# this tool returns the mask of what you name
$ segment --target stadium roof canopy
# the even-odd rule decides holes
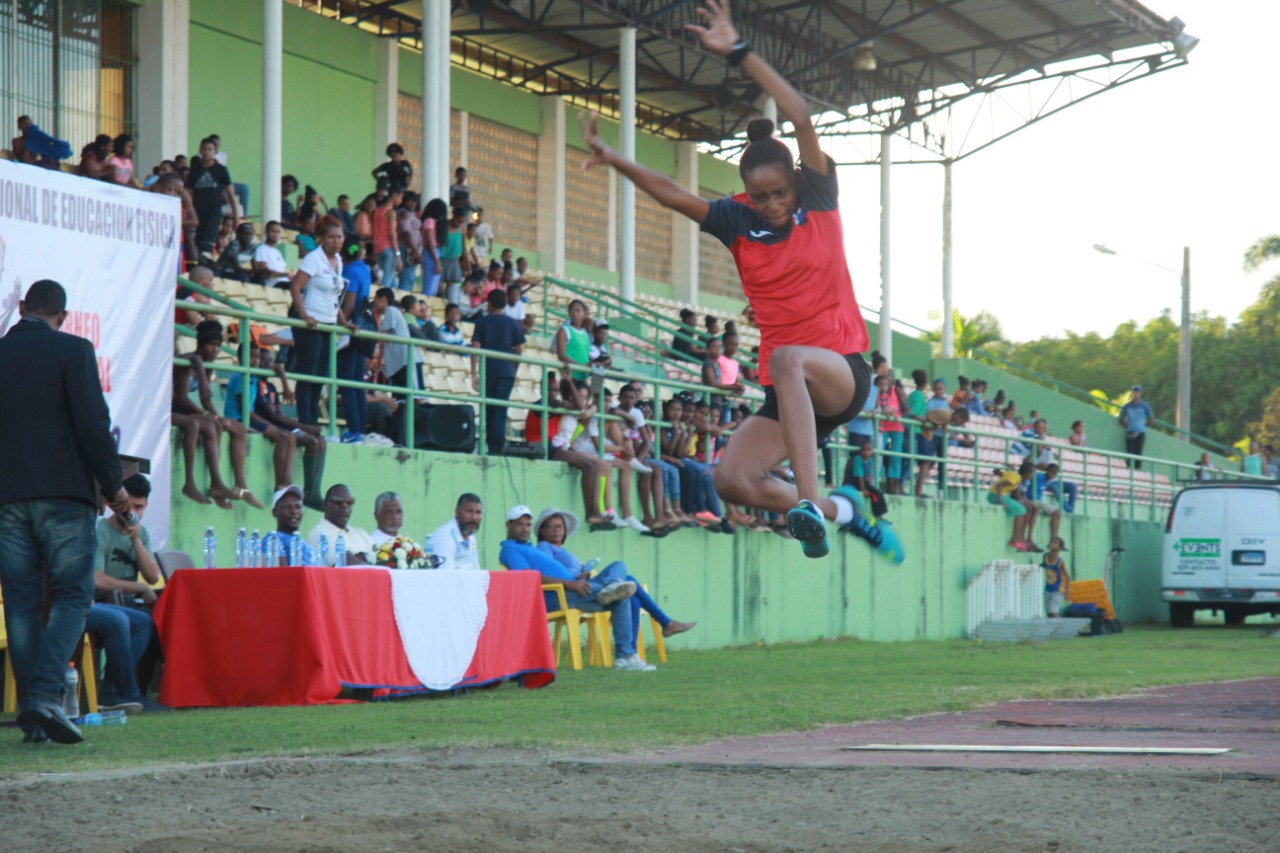
[[[1184,64],[1195,42],[1178,19],[1164,20],[1134,0],[733,0],[735,21],[754,47],[807,97],[823,133],[857,139],[892,132],[911,140],[912,155],[897,162],[957,160],[1088,97]],[[672,138],[702,142],[709,150],[728,153],[741,144],[745,123],[759,108],[760,90],[717,57],[706,53],[684,27],[696,21],[697,0],[454,0],[452,22],[452,64],[537,93],[559,95],[578,106],[618,114],[618,28],[631,25],[638,30],[637,117],[641,129]],[[299,6],[420,48],[422,0],[289,0]],[[864,163],[878,156],[869,149]]]

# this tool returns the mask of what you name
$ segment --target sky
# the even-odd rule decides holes
[[[1258,238],[1280,232],[1275,156],[1280,119],[1270,93],[1275,72],[1274,49],[1280,30],[1280,3],[1200,0],[1146,0],[1147,7],[1166,20],[1178,15],[1186,24],[1186,32],[1202,39],[1183,67],[1164,71],[1075,105],[953,165],[953,290],[955,307],[966,317],[984,309],[999,318],[1007,340],[1022,341],[1073,332],[1108,334],[1126,320],[1146,321],[1166,309],[1179,317],[1179,276],[1143,264],[1181,268],[1183,245],[1191,247],[1191,310],[1234,319],[1255,299],[1263,282],[1280,273],[1280,262],[1249,275],[1242,270],[1243,251]],[[892,313],[896,319],[929,329],[940,326],[942,165],[901,165],[892,171]],[[879,308],[879,169],[873,165],[841,168],[841,192],[849,261],[860,304]],[[1092,250],[1093,243],[1104,243],[1120,254],[1105,257]]]

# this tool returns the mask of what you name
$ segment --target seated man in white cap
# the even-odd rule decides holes
[[[544,583],[558,583],[563,585],[568,606],[585,612],[610,611],[611,617],[616,671],[651,671],[657,668],[640,659],[636,652],[635,635],[631,609],[627,602],[635,593],[637,585],[626,579],[625,567],[616,563],[592,578],[586,572],[569,570],[559,562],[536,548],[530,541],[533,517],[531,509],[517,504],[506,513],[507,539],[501,543],[500,562],[509,570],[538,571]],[[554,609],[557,604],[552,593],[548,593],[548,609]]]
[[[316,557],[312,548],[298,532],[303,516],[303,504],[304,492],[299,485],[289,485],[274,492],[271,508],[271,512],[277,523],[277,529],[271,535],[275,537],[278,547],[278,554],[282,565],[292,565],[290,558],[291,551],[296,540],[300,549],[298,565],[316,565]]]
[[[577,575],[586,570],[586,566],[564,547],[564,543],[578,528],[580,521],[574,513],[549,506],[540,512],[533,526],[534,534],[538,541],[537,548],[560,563],[566,570]],[[617,570],[628,580],[636,584],[636,590],[630,601],[633,625],[639,625],[642,609],[661,625],[663,637],[670,637],[687,631],[696,626],[697,622],[682,622],[671,619],[645,590],[638,580],[629,574],[626,565],[620,561],[615,561],[606,568],[606,572]]]

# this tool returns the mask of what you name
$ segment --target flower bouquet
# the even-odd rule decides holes
[[[432,559],[419,544],[405,537],[396,537],[386,541],[377,549],[375,559],[376,565],[393,569],[421,569],[434,568]]]

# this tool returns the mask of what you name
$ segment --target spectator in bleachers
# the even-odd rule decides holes
[[[552,348],[563,367],[565,376],[576,378],[586,375],[585,367],[590,364],[590,349],[591,335],[587,330],[588,310],[583,300],[575,299],[568,304],[568,320],[561,325],[554,338]]]
[[[461,309],[457,304],[450,302],[445,308],[443,325],[439,329],[438,336],[439,342],[456,346],[466,346],[466,341],[463,333],[459,327],[461,316]]]
[[[298,446],[303,449],[303,500],[306,506],[317,509],[322,505],[321,492],[327,443],[321,429],[316,425],[305,425],[285,414],[281,405],[281,395],[270,381],[264,377],[259,377],[257,381],[258,390],[253,410],[255,418],[280,430],[290,432]],[[291,396],[284,373],[283,365],[277,363],[273,352],[268,348],[262,348],[260,352],[258,367],[269,370],[274,369],[281,380],[286,400]]]
[[[1016,405],[1012,400],[1001,410],[1000,415],[1002,422],[1002,426],[1006,429],[1020,432],[1023,427],[1017,414]]]
[[[890,494],[901,494],[903,459],[893,454],[903,452],[904,428],[902,421],[902,397],[900,389],[896,386],[888,373],[882,373],[876,376],[875,383],[877,397],[876,412],[880,417],[879,426],[883,449],[890,452],[884,462],[885,476],[885,491]]]
[[[1025,552],[1029,550],[1024,539],[1024,532],[1027,514],[1031,507],[1022,490],[1022,479],[1017,471],[996,468],[995,475],[987,497],[988,503],[999,506],[1003,504],[1007,516],[1013,519],[1013,528],[1009,546],[1015,550]]]
[[[712,481],[712,466],[696,459],[698,434],[695,424],[696,402],[690,395],[679,399],[674,398],[668,401],[669,410],[664,410],[664,419],[678,424],[662,431],[663,443],[663,458],[676,464],[681,470],[681,489],[685,512],[701,524],[718,528],[722,527],[722,506]]]
[[[1038,479],[1043,478],[1041,484],[1041,494],[1052,497],[1057,500],[1064,512],[1073,513],[1078,495],[1078,484],[1062,480],[1059,475],[1061,469],[1057,463],[1051,463],[1046,465],[1043,473],[1037,474]]]
[[[355,502],[355,498],[345,484],[335,484],[326,491],[323,506],[324,517],[308,533],[307,542],[322,560],[325,556],[318,544],[322,535],[326,538],[327,565],[338,565],[335,547],[339,536],[343,537],[346,550],[346,565],[368,564],[375,553],[369,533],[361,528],[349,525]]]
[[[1135,384],[1131,390],[1131,399],[1121,408],[1118,418],[1121,427],[1125,430],[1126,446],[1125,452],[1137,456],[1142,456],[1148,424],[1156,418],[1151,407],[1143,398],[1143,388]],[[1126,460],[1126,464],[1140,470],[1142,466],[1141,460]]]
[[[293,311],[297,317],[307,323],[307,328],[298,327],[293,330],[295,357],[294,372],[311,376],[323,376],[327,371],[330,336],[313,328],[319,323],[344,325],[352,332],[356,331],[354,324],[349,323],[340,304],[347,284],[342,276],[343,265],[341,251],[344,240],[341,223],[335,218],[327,217],[320,224],[321,247],[305,256],[291,284]],[[296,388],[298,419],[306,425],[318,424],[319,419],[319,399],[321,386],[315,382],[299,381]]]
[[[424,208],[422,218],[422,230],[423,296],[433,297],[439,294],[442,274],[441,251],[448,239],[449,227],[449,211],[443,200],[437,198],[429,201]]]
[[[554,559],[571,572],[575,572],[582,576],[585,572],[585,565],[564,547],[565,541],[576,532],[580,522],[575,514],[549,506],[539,513],[537,520],[533,526],[538,542],[537,548]],[[618,575],[635,584],[635,593],[630,599],[633,626],[639,624],[642,609],[661,625],[663,637],[668,638],[692,629],[698,623],[694,622],[685,623],[673,620],[665,614],[636,578],[630,575],[622,563],[612,563],[601,574],[607,577],[612,575],[607,573],[616,566],[622,566]]]
[[[358,206],[353,218],[355,234],[363,243],[371,243],[373,238],[372,223],[374,213],[377,207],[377,202],[372,194],[364,198]]]
[[[397,276],[406,264],[398,242],[397,211],[403,197],[403,190],[390,191],[379,207],[375,210],[372,221],[373,235],[373,249],[375,262],[381,273],[380,283],[384,287],[395,287],[397,280]]]
[[[281,202],[280,221],[288,227],[296,227],[296,209],[293,203],[293,194],[297,191],[299,184],[295,176],[291,174],[286,174],[281,177]]]
[[[714,412],[714,423],[718,424],[727,420],[727,411],[731,404],[730,397],[741,395],[746,387],[736,380],[737,362],[733,361],[729,366],[730,373],[735,374],[732,381],[725,379],[724,374],[726,365],[722,359],[723,355],[721,338],[716,337],[706,340],[706,358],[702,364],[701,384],[724,393],[711,395],[710,405]]]
[[[317,213],[312,209],[299,209],[294,215],[294,225],[296,229],[295,240],[299,257],[303,257],[315,251],[319,246],[316,229],[317,225]]]
[[[573,448],[585,454],[599,456],[618,473],[618,492],[621,517],[617,516],[611,507],[602,508],[604,516],[614,516],[616,525],[630,527],[643,534],[651,531],[633,514],[633,491],[632,486],[633,472],[646,473],[652,470],[636,459],[634,446],[625,438],[617,421],[604,424],[605,439],[601,450],[600,434],[601,426],[599,418],[590,421],[574,442]],[[611,391],[604,389],[601,394],[602,402],[601,408],[606,411],[612,411]],[[606,504],[610,498],[611,492],[607,480],[602,493]]]
[[[726,323],[726,331],[722,338],[722,352],[717,359],[720,365],[720,373],[722,381],[727,384],[736,384],[741,385],[742,371],[742,366],[737,357],[739,346],[739,339],[736,331],[728,331]],[[729,415],[726,411],[726,421]]]
[[[927,420],[922,420],[920,424],[915,426],[914,445],[914,452],[919,456],[924,458],[917,460],[917,474],[914,492],[916,497],[924,497],[924,486],[935,465],[934,459],[942,457],[942,436],[937,433],[933,424]],[[940,482],[940,486],[946,485]]]
[[[1003,389],[999,389],[987,406],[988,412],[990,416],[999,418],[1004,408],[1007,404],[1006,396]]]
[[[480,265],[484,265],[488,261],[495,238],[494,232],[491,223],[485,218],[485,211],[481,206],[474,209],[475,216],[474,223],[476,227],[475,232],[475,242],[473,248],[473,254],[476,260]]]
[[[501,290],[494,290],[489,294],[488,313],[477,320],[471,342],[473,347],[504,354],[521,355],[526,338],[524,331],[519,323],[504,313],[507,303],[507,294]],[[515,361],[487,358],[485,366],[485,382],[482,393],[487,399],[509,400],[514,386],[518,365]],[[486,441],[489,453],[493,455],[502,455],[505,450],[508,406],[500,404],[486,404]],[[479,371],[480,357],[472,355],[471,360],[472,387],[481,391]]]
[[[887,503],[882,492],[876,486],[876,477],[877,469],[874,445],[869,442],[860,446],[851,458],[846,481],[846,485],[852,485],[869,505],[876,520],[882,517],[887,513]]]
[[[1022,491],[1029,502],[1028,511],[1024,527],[1024,538],[1027,552],[1042,552],[1043,548],[1036,546],[1034,542],[1035,524],[1038,516],[1042,514],[1050,519],[1050,538],[1057,537],[1063,511],[1057,506],[1045,500],[1040,488],[1035,465],[1029,461],[1024,461],[1019,468],[1019,473],[1022,483]]]
[[[990,413],[985,402],[985,395],[989,384],[984,380],[978,379],[973,382],[971,396],[966,405],[972,415],[979,416],[989,416]]]
[[[364,257],[365,245],[356,239],[345,237],[341,255],[344,286],[342,309],[345,316],[358,327],[363,323],[365,329],[372,329],[377,322],[371,317],[372,273]],[[344,387],[339,390],[347,426],[339,438],[342,443],[362,443],[367,426],[367,392],[362,389]],[[373,341],[352,338],[338,350],[336,363],[338,378],[353,381],[365,381],[367,356],[373,352]]]
[[[449,301],[459,306],[461,319],[472,322],[484,313],[487,302],[480,296],[484,283],[484,274],[478,270],[466,275],[465,281],[460,285],[451,285],[449,289]]]
[[[463,227],[463,261],[464,271],[484,270],[484,266],[479,263],[474,252],[475,243],[476,223],[464,220]]]
[[[111,152],[112,137],[105,134],[99,134],[93,141],[82,148],[80,162],[77,168],[77,175],[95,180],[110,181],[115,171],[107,162]]]
[[[455,182],[449,187],[449,203],[452,208],[461,211],[464,217],[471,211],[471,200],[470,187],[468,183],[468,172],[466,168],[458,167],[455,171]]]
[[[672,529],[682,526],[696,524],[691,517],[684,515],[681,506],[680,470],[675,465],[661,457],[661,449],[656,431],[653,426],[654,416],[652,401],[643,399],[638,405],[646,422],[640,429],[642,438],[641,455],[646,465],[658,471],[662,478],[662,506],[654,509],[662,520],[660,525]]]
[[[460,296],[455,295],[455,288],[459,287],[464,279],[465,274],[469,272],[469,261],[464,254],[464,221],[465,215],[460,209],[454,209],[451,218],[446,222],[447,227],[445,238],[439,248],[441,286],[445,288],[449,301],[461,304]]]
[[[443,561],[437,568],[444,570],[480,570],[476,533],[483,519],[483,505],[480,497],[472,493],[463,493],[456,501],[454,518],[434,531],[430,536],[433,552]]]
[[[1252,476],[1263,476],[1263,459],[1259,443],[1255,440],[1249,441],[1249,451],[1242,456],[1241,471]]]
[[[879,376],[888,376],[892,379],[892,373],[891,368],[886,357],[877,350],[872,352],[870,358],[873,379]]]
[[[528,274],[528,260],[524,257],[515,258],[515,281],[524,281]],[[503,250],[505,254],[509,250]]]
[[[384,543],[399,536],[404,520],[403,504],[399,495],[391,490],[380,494],[374,500],[374,516],[377,528],[369,535],[373,548],[377,549]]]
[[[916,420],[923,420],[927,407],[929,394],[928,377],[926,370],[916,368],[912,373],[912,379],[915,385],[914,390],[907,395],[905,413]]]
[[[612,358],[608,343],[609,324],[603,319],[593,324],[591,331],[592,338],[589,348],[589,358],[591,366],[607,369],[612,366]]]
[[[952,410],[962,407],[967,408],[967,404],[972,396],[969,378],[962,375],[958,377],[958,387],[952,398],[951,404]]]
[[[299,219],[308,216],[318,219],[330,213],[329,208],[325,199],[314,187],[309,184],[304,187],[303,193],[299,198],[297,213]]]
[[[182,256],[188,264],[194,264],[197,260],[195,245],[195,236],[199,221],[190,192],[186,190],[180,176],[175,173],[169,173],[159,177],[150,190],[153,192],[178,198],[181,204]]]
[[[1195,471],[1195,479],[1201,481],[1207,481],[1215,479],[1217,476],[1218,468],[1212,464],[1210,457],[1208,453],[1203,453]]]
[[[850,449],[850,457],[847,463],[843,483],[851,483],[851,473],[854,457],[862,446],[872,444],[875,429],[873,417],[877,406],[878,398],[877,394],[868,394],[862,409],[847,426],[847,438]]]
[[[254,256],[258,247],[254,240],[254,228],[251,222],[241,222],[236,229],[234,238],[221,253],[217,261],[216,271],[219,277],[248,283],[254,278]]]
[[[1072,446],[1081,447],[1087,446],[1087,438],[1083,421],[1077,420],[1072,423],[1068,439]]]
[[[574,383],[567,374],[562,374],[560,386],[560,396],[563,407],[570,410],[558,417],[556,428],[552,433],[550,420],[548,424],[549,443],[548,456],[551,460],[561,461],[581,471],[585,514],[592,530],[616,530],[616,524],[611,511],[603,508],[610,492],[612,465],[595,453],[584,452],[576,447],[574,440],[581,426],[586,432],[584,424],[592,423],[597,410],[591,398],[589,389],[585,382]]]
[[[634,627],[628,599],[636,592],[637,584],[626,579],[626,569],[622,563],[614,563],[590,579],[580,566],[577,571],[568,569],[555,559],[531,544],[532,511],[520,504],[508,510],[506,518],[507,539],[501,543],[500,561],[509,570],[537,571],[544,583],[562,584],[568,607],[588,612],[609,611],[611,618],[615,662],[614,669],[626,671],[651,671],[656,668],[641,660],[636,652]],[[558,606],[554,594],[546,593],[548,610]]]
[[[1047,618],[1059,618],[1063,602],[1067,597],[1071,581],[1066,562],[1060,554],[1068,550],[1064,541],[1059,537],[1055,536],[1050,539],[1048,552],[1042,560],[1040,566],[1045,576],[1044,597]]]
[[[519,284],[511,283],[506,286],[507,305],[503,308],[505,314],[518,322],[527,335],[532,332],[535,324],[534,318],[527,313],[527,307],[525,301],[522,297],[523,290]],[[607,333],[608,325],[604,324]]]
[[[973,434],[963,429],[969,423],[969,413],[967,408],[961,408],[953,411],[950,426],[948,430],[948,446],[971,449],[975,447],[976,442]]]
[[[704,349],[711,338],[719,338],[721,334],[719,318],[707,313],[704,320],[704,326],[705,330],[701,337]]]
[[[407,294],[400,299],[400,306],[408,324],[410,336],[420,340],[433,341],[439,341],[439,329],[432,320],[430,314],[430,304],[428,300],[411,294]],[[419,383],[419,387],[425,387],[424,383]]]
[[[341,194],[337,197],[336,206],[331,212],[342,223],[344,231],[344,235],[348,237],[354,237],[356,233],[354,217],[352,211],[350,196],[346,194]]]
[[[280,288],[288,288],[290,281],[290,277],[284,257],[279,248],[279,243],[283,228],[279,222],[272,220],[264,228],[265,242],[256,246],[252,256],[253,279],[265,285]]]
[[[121,134],[112,141],[112,153],[107,159],[107,164],[111,167],[112,171],[109,177],[115,183],[136,188],[140,186],[135,176],[135,166],[132,158],[134,150],[134,141],[132,136],[128,134]]]
[[[684,307],[680,312],[681,329],[673,336],[669,352],[672,357],[701,362],[706,358],[705,350],[697,344],[696,314],[690,309]]]
[[[615,443],[624,445],[632,454],[631,467],[638,473],[637,481],[642,513],[641,523],[652,534],[660,537],[671,531],[672,521],[664,514],[664,482],[661,467],[652,457],[653,451],[652,443],[646,439],[646,420],[638,405],[639,392],[634,384],[628,383],[619,388],[617,406],[610,411],[623,419],[622,423],[611,423]]]
[[[397,142],[393,142],[384,149],[389,160],[372,170],[371,174],[375,181],[384,178],[390,191],[407,191],[411,184],[414,172],[410,161],[404,158],[404,148]]]
[[[1280,461],[1276,457],[1274,447],[1268,444],[1263,446],[1263,469],[1264,475],[1270,479],[1280,479]]]
[[[418,273],[423,263],[423,224],[419,214],[419,196],[412,192],[405,192],[401,206],[397,213],[398,243],[401,249],[403,265],[399,274],[399,289],[410,292],[414,291]]]
[[[190,173],[184,183],[191,192],[199,223],[196,235],[197,250],[202,254],[212,257],[222,219],[224,207],[229,206],[232,212],[232,227],[234,231],[236,203],[232,187],[231,177],[225,166],[217,163],[215,158],[216,150],[213,141],[207,138],[200,143],[200,155],[192,163]]]
[[[266,440],[273,444],[274,492],[293,483],[292,470],[298,442],[292,430],[280,428],[254,414],[258,395],[261,389],[257,377],[249,377],[248,382],[250,393],[250,430],[262,434]],[[225,388],[224,415],[227,420],[243,425],[242,408],[242,395],[247,377],[243,374],[237,373],[231,376]],[[263,350],[256,345],[251,345],[251,366],[260,366]]]
[[[99,637],[106,655],[106,669],[99,690],[98,703],[100,711],[121,710],[134,714],[160,707],[146,699],[136,680],[135,671],[154,636],[155,627],[150,613],[145,609],[108,603],[108,599],[118,591],[128,600],[139,598],[144,605],[154,604],[157,596],[153,587],[160,579],[160,570],[151,551],[149,532],[140,524],[147,507],[152,484],[143,476],[137,473],[123,481],[136,520],[132,523],[119,513],[97,521],[93,580],[95,601],[89,609],[85,630]]]
[[[245,426],[220,415],[214,405],[212,387],[206,362],[212,362],[220,353],[223,340],[223,328],[217,320],[205,320],[197,326],[196,349],[183,356],[192,363],[187,366],[173,366],[172,422],[184,431],[184,459],[186,471],[186,482],[182,490],[184,495],[197,502],[206,504],[211,500],[222,509],[231,509],[231,500],[241,500],[259,509],[264,507],[247,487],[244,470],[247,442]],[[194,463],[196,444],[204,439],[206,461],[209,469],[210,486],[206,498],[194,483]],[[235,489],[227,488],[220,474],[220,440],[223,431],[228,433]],[[198,388],[199,404],[190,399],[188,390],[193,387]]]
[[[272,535],[276,538],[282,563],[288,564],[293,543],[297,539],[300,550],[300,564],[308,566],[317,565],[316,555],[312,548],[298,532],[303,518],[303,491],[296,485],[290,485],[276,492],[273,497],[271,512],[276,522],[276,529]]]
[[[214,274],[208,267],[198,265],[190,269],[187,278],[193,283],[210,290],[213,290]],[[198,311],[180,308],[175,308],[175,323],[188,326],[193,328],[207,317]],[[192,289],[179,284],[176,293],[178,299],[208,304],[212,301],[209,297]]]

